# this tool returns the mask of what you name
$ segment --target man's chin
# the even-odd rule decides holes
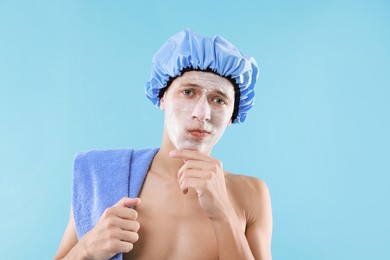
[[[176,149],[181,150],[186,150],[195,151],[202,152],[202,149],[197,147],[193,147],[183,146]]]
[[[209,149],[208,151],[207,147],[186,147],[188,148],[183,148],[183,150],[187,150],[194,151],[204,154],[209,154]]]
[[[177,147],[175,147],[179,150],[187,150],[196,151],[202,153],[207,153],[207,149],[206,146],[202,145],[188,144],[186,145],[180,145]]]

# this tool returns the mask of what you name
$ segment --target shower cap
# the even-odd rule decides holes
[[[145,93],[155,106],[160,107],[160,99],[159,95],[161,90],[166,88],[168,83],[173,79],[181,75],[183,71],[187,71],[189,69],[211,71],[223,77],[233,80],[240,91],[237,116],[232,123],[241,123],[245,121],[247,113],[253,105],[255,96],[254,87],[259,74],[258,67],[254,58],[246,56],[242,53],[232,44],[220,36],[214,36],[211,38],[205,37],[186,29],[169,38],[153,57],[152,64],[151,78],[146,84]]]

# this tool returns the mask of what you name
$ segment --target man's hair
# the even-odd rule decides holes
[[[188,67],[182,70],[181,69],[180,75],[175,77],[170,77],[167,83],[167,87],[161,89],[158,96],[160,100],[162,98],[165,92],[169,87],[173,81],[174,80],[184,74],[185,72],[192,71],[209,72],[224,78],[228,80],[233,85],[234,89],[235,96],[234,101],[234,107],[231,119],[233,121],[232,122],[237,118],[239,106],[240,96],[240,91],[238,85],[234,79],[229,75],[230,76],[223,76],[219,74],[210,68],[205,69],[201,69],[190,67]]]

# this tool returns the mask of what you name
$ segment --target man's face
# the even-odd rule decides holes
[[[231,124],[231,118],[234,107],[234,87],[227,79],[209,72],[189,71],[174,80],[169,87],[161,99],[161,104],[160,108],[165,111],[165,119],[164,124],[165,128],[165,132],[176,149],[183,149],[196,150],[203,153],[209,154],[214,146],[222,136],[227,126]]]

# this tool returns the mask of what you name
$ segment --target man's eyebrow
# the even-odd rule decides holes
[[[183,83],[182,85],[186,87],[199,87],[200,89],[201,86],[197,84],[193,83]]]
[[[190,87],[201,88],[201,86],[197,84],[193,83],[183,83],[182,85],[186,87]],[[219,90],[215,90],[217,93],[226,99],[229,99],[227,95],[223,92]]]

